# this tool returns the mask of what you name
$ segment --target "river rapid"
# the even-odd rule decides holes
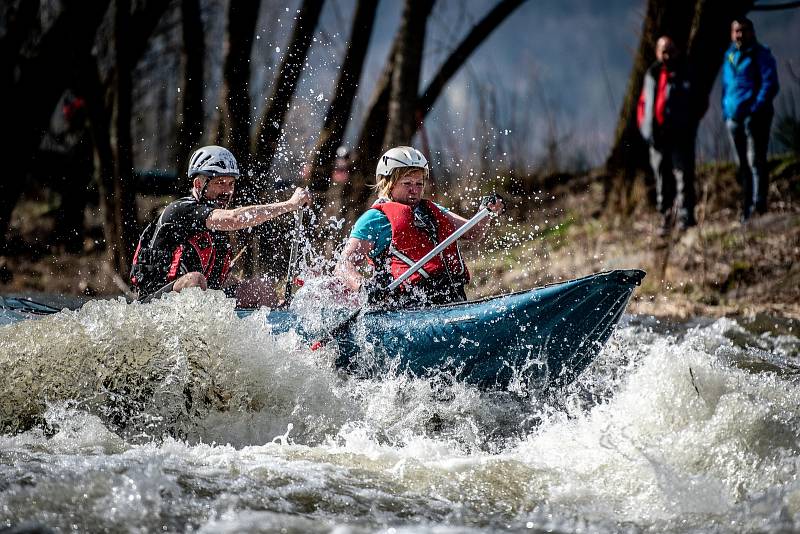
[[[275,335],[265,325],[263,310],[241,319],[221,293],[188,290],[147,305],[92,300],[80,309],[0,327],[0,530],[71,532],[397,532],[783,532],[800,530],[800,348],[796,321],[697,319],[681,325],[666,325],[650,317],[626,316],[602,353],[574,384],[558,392],[484,391],[439,377],[429,381],[394,372],[375,379],[352,378],[334,368],[334,348],[311,351],[295,333]],[[296,303],[312,321],[324,304],[299,297]]]

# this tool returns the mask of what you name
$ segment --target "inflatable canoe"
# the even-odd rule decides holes
[[[265,318],[275,333],[295,330],[310,344],[322,338],[337,351],[336,366],[358,376],[380,376],[387,372],[408,372],[420,377],[443,376],[487,389],[506,389],[511,386],[544,389],[564,386],[573,381],[597,356],[618,322],[635,288],[646,274],[640,270],[614,270],[521,292],[462,303],[418,309],[390,310],[368,310],[351,315],[329,331],[313,332],[306,329],[301,318],[290,310],[273,310]],[[6,298],[0,300],[0,325],[59,311],[29,300]],[[238,310],[240,316],[249,315],[253,310]]]
[[[357,375],[378,376],[391,370],[422,376],[443,375],[486,389],[507,389],[512,383],[544,389],[563,386],[571,382],[589,365],[608,339],[621,316],[635,288],[646,274],[640,270],[615,270],[591,275],[526,291],[457,304],[418,309],[364,311],[331,332],[306,332],[291,311],[273,311],[266,318],[276,332],[295,329],[308,340],[328,336],[338,350],[337,366]]]

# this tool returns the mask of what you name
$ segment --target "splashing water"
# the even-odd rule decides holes
[[[265,325],[265,310],[240,319],[222,293],[186,290],[148,305],[111,301],[90,302],[80,310],[1,327],[0,397],[0,526],[36,525],[59,530],[250,532],[370,532],[393,527],[396,532],[465,532],[487,530],[629,532],[780,532],[800,529],[800,397],[798,365],[800,341],[792,332],[755,332],[732,319],[701,321],[667,331],[648,318],[627,317],[602,354],[573,385],[547,396],[479,390],[442,377],[427,381],[395,372],[377,380],[353,379],[334,369],[332,350],[310,352],[295,333],[275,334]],[[300,293],[294,309],[321,311]]]

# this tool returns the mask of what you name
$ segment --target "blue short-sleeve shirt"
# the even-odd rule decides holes
[[[390,245],[392,236],[391,225],[386,215],[377,209],[369,209],[363,213],[355,223],[349,237],[373,242],[373,247],[369,254],[370,258],[376,258],[386,250]],[[448,210],[438,204],[434,203],[441,211],[447,214]]]

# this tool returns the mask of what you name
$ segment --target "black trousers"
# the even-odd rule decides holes
[[[463,282],[457,281],[452,281],[447,277],[437,277],[435,278],[423,279],[410,288],[397,291],[389,297],[387,304],[394,308],[423,307],[448,304],[467,301]]]

